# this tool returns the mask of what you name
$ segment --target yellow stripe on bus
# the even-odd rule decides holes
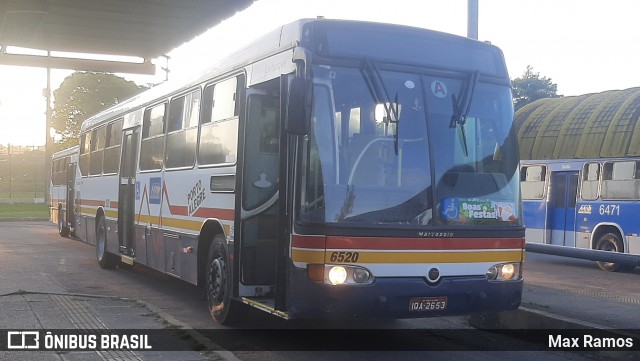
[[[188,220],[162,217],[162,222],[163,228],[169,227],[181,231],[200,232],[203,224],[203,220]],[[160,218],[158,216],[144,215],[135,215],[135,221],[139,223],[148,224],[158,227]],[[81,207],[80,209],[81,215],[86,216],[95,217],[96,209],[92,208]],[[105,210],[105,215],[107,218],[116,220],[118,216],[118,211]],[[223,224],[225,235],[229,235],[231,231],[231,226],[227,224]]]
[[[294,262],[311,263],[324,263],[325,254],[324,250],[313,251],[307,250],[292,249],[292,259]]]
[[[118,211],[106,210],[104,212],[106,217],[114,219],[117,219],[118,217]]]
[[[456,252],[358,252],[357,263],[366,264],[411,263],[475,263],[486,262],[519,262],[523,260],[523,252],[519,250],[511,251]],[[333,252],[328,252],[323,255],[323,251],[294,250],[292,252],[292,259],[294,262],[311,263],[338,263],[331,260]]]
[[[456,252],[363,252],[359,252],[357,263],[452,263],[466,263],[522,261],[522,250],[510,251]],[[332,263],[331,258],[333,252],[327,252],[324,259],[325,263]]]

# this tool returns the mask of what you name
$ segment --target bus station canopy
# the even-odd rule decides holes
[[[516,113],[516,127],[520,144],[520,155],[522,159],[561,159],[584,158],[640,156],[640,87],[621,90],[613,90],[599,93],[568,97],[541,99],[525,106]]]
[[[166,53],[249,6],[255,0],[192,0],[186,1],[158,0],[0,0],[0,65],[14,65],[114,72],[126,72],[146,74],[153,74],[156,68],[149,61]],[[7,46],[58,52],[127,56],[141,58],[141,62],[126,62],[82,59],[66,56],[48,56],[7,53]]]

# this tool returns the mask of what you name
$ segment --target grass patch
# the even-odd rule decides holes
[[[26,203],[22,204],[18,203],[19,204],[0,204],[0,219],[32,219],[30,218],[49,219],[49,205],[45,204],[40,204]]]

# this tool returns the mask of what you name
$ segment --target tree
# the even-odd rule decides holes
[[[88,118],[137,94],[148,88],[137,85],[133,82],[109,73],[83,72],[74,72],[63,80],[59,88],[54,91],[54,106],[52,112],[52,126],[62,138],[56,141],[56,148],[63,149],[78,144],[81,124]]]
[[[545,77],[540,77],[539,72],[534,72],[532,67],[528,65],[524,73],[521,77],[512,80],[513,95],[514,107],[516,111],[528,104],[537,100],[545,98],[552,98],[561,97],[561,95],[557,95],[557,84],[552,83],[552,79]]]

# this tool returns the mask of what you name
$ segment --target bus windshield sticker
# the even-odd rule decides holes
[[[431,88],[432,94],[438,98],[442,99],[446,97],[447,95],[447,87],[442,81],[436,80],[431,83]]]
[[[487,220],[510,221],[515,221],[515,213],[514,215],[515,203],[505,202],[486,201],[474,199],[470,200],[466,199],[446,198],[442,200],[441,209],[441,213],[443,220],[450,221],[478,221]]]

